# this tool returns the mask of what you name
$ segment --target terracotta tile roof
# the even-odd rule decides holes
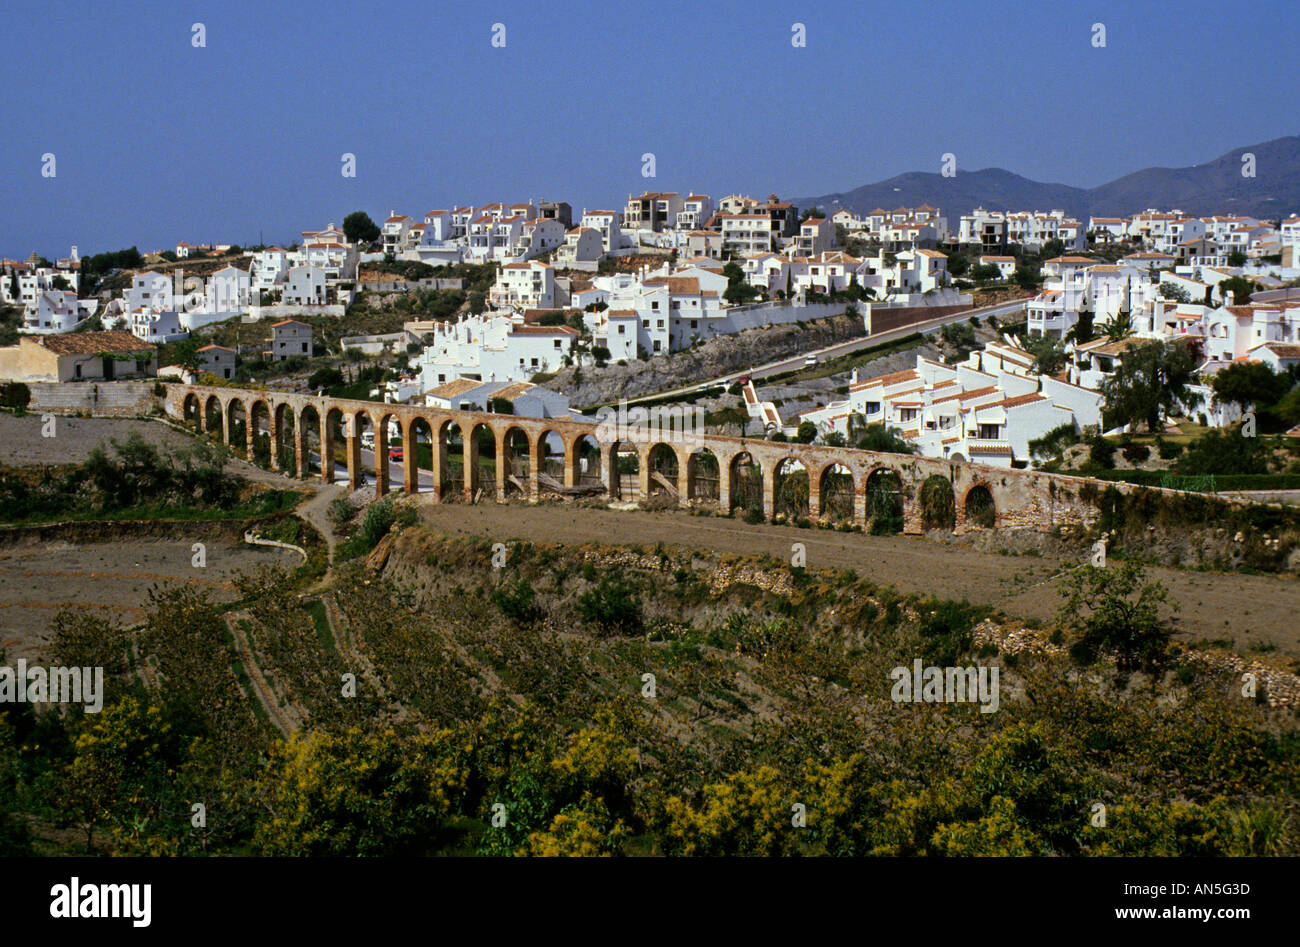
[[[458,395],[483,385],[483,381],[461,377],[424,392],[426,397],[446,398]]]
[[[523,325],[513,325],[508,334],[517,335],[571,335],[575,336],[579,334],[577,330],[567,326],[545,326]]]
[[[537,387],[534,383],[520,381],[507,386],[495,392],[493,397],[510,400],[531,390]]]
[[[1025,394],[1011,397],[997,403],[984,407],[1000,407],[1007,408],[1014,407],[1039,401],[1047,400],[1042,394],[1035,392]]]
[[[58,355],[94,355],[102,352],[113,353],[122,353],[152,351],[157,346],[143,341],[129,332],[122,330],[57,334],[38,337],[34,340],[37,344]]]
[[[907,369],[902,371],[881,376],[858,383],[853,389],[860,389],[869,386],[887,386],[920,378],[915,369]]]

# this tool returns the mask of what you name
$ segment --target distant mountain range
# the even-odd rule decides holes
[[[1232,150],[1207,163],[1184,168],[1147,168],[1092,188],[1037,182],[996,167],[971,172],[959,168],[955,177],[947,178],[938,173],[910,172],[845,192],[792,200],[800,208],[816,206],[830,213],[843,209],[858,213],[928,204],[939,207],[954,231],[959,217],[979,206],[992,210],[1025,211],[1062,209],[1086,224],[1089,216],[1129,216],[1148,208],[1179,209],[1191,215],[1240,214],[1265,219],[1284,218],[1300,211],[1300,136],[1290,136]],[[1242,177],[1242,154],[1249,152],[1255,156],[1255,178]]]

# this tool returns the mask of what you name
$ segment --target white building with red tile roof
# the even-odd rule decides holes
[[[568,325],[554,326],[527,325],[522,313],[506,314],[487,314],[472,316],[455,323],[441,323],[435,327],[419,361],[422,383],[425,390],[434,389],[460,376],[486,381],[528,381],[534,374],[558,371],[573,352],[579,333]]]

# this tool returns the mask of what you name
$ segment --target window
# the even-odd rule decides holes
[[[1000,425],[996,424],[980,424],[978,430],[978,435],[981,440],[999,440]]]

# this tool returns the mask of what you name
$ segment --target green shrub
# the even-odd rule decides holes
[[[604,576],[595,587],[581,594],[576,603],[577,611],[582,619],[607,634],[629,634],[638,632],[642,626],[641,602],[634,588],[618,576]]]
[[[514,586],[495,590],[491,597],[493,602],[506,618],[518,624],[524,625],[533,623],[541,619],[543,612],[535,603],[535,592],[530,582],[522,577]]]

